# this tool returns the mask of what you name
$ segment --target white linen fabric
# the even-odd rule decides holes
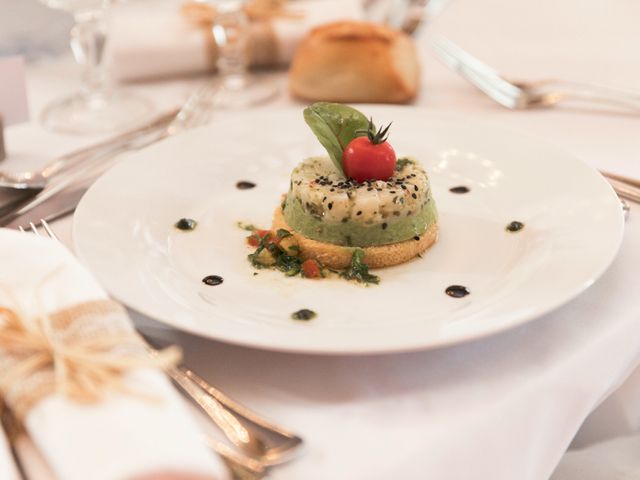
[[[161,3],[148,1],[117,5],[112,8],[109,31],[110,40],[107,46],[106,60],[114,77],[121,80],[146,79],[174,75],[210,71],[215,64],[211,43],[212,33],[205,28],[194,26],[180,12],[181,0]],[[298,43],[311,28],[323,23],[341,19],[362,19],[362,2],[358,0],[300,0],[290,4],[290,10],[302,13],[302,18],[273,18],[272,25],[277,47],[277,57],[273,65],[285,65],[291,61]],[[259,28],[250,30],[254,41],[260,42],[265,33]],[[151,8],[154,15],[148,15]]]
[[[595,408],[598,419],[589,417],[578,437],[580,448],[622,434],[631,435],[640,428],[640,370],[629,376],[640,360],[640,298],[637,293],[637,274],[640,261],[640,207],[633,205],[620,255],[603,277],[578,298],[558,310],[516,330],[457,347],[410,354],[352,358],[294,355],[259,351],[205,340],[166,329],[141,315],[133,316],[136,325],[149,333],[180,343],[185,348],[187,363],[214,384],[245,404],[304,435],[307,445],[304,454],[291,465],[273,470],[273,480],[345,480],[412,479],[547,480],[586,416]],[[640,35],[636,19],[640,17],[640,2],[581,0],[557,0],[525,1],[480,0],[453,2],[432,27],[509,75],[528,78],[557,77],[631,88],[640,85],[640,64],[635,61]],[[487,120],[532,133],[566,149],[593,166],[639,178],[638,116],[592,113],[563,107],[551,110],[511,111],[502,108],[444,67],[431,55],[428,34],[417,39],[424,72],[421,95],[416,103],[435,112],[481,115]],[[6,142],[16,157],[7,159],[6,168],[27,169],[24,152],[49,156],[63,153],[98,138],[74,138],[46,133],[36,123],[9,128]],[[70,77],[80,70],[70,61],[31,66],[28,71],[30,102],[34,112],[72,88]],[[178,81],[146,83],[129,87],[152,98],[161,109],[175,104],[198,85],[192,78]],[[71,217],[53,224],[66,245],[71,245]],[[617,460],[609,464],[607,480],[615,478]],[[271,105],[290,105],[294,102],[284,95]],[[587,449],[577,460],[586,459],[596,451]],[[584,480],[579,474],[554,480]],[[557,475],[566,475],[569,469],[561,464]]]
[[[9,448],[8,441],[1,428],[0,430],[0,479],[7,480],[19,480],[18,473],[13,462],[10,452]]]
[[[611,440],[600,442],[586,448],[568,452],[562,459],[550,480],[634,480],[640,478],[640,434],[615,438]]]
[[[48,396],[36,404],[27,415],[25,423],[31,437],[57,478],[68,480],[126,480],[138,475],[167,471],[209,474],[213,480],[226,478],[225,470],[218,458],[211,453],[200,440],[199,433],[182,400],[161,372],[144,369],[137,369],[126,375],[126,380],[130,388],[152,396],[157,402],[144,401],[136,397],[112,393],[100,404],[80,405],[58,394]],[[0,285],[9,289],[26,315],[36,315],[42,310],[52,312],[86,301],[106,298],[106,294],[88,271],[61,245],[54,241],[2,228],[0,232]],[[8,294],[0,293],[0,305],[11,308],[15,305]],[[35,289],[47,275],[55,271],[39,293]]]

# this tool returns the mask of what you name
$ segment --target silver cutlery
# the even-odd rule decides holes
[[[0,225],[15,224],[21,224],[20,217],[24,216],[39,206],[52,204],[52,200],[57,199],[62,195],[67,195],[66,199],[58,205],[54,206],[54,212],[39,216],[51,220],[66,214],[73,212],[82,195],[93,180],[113,165],[118,154],[133,150],[137,150],[168,137],[192,128],[203,125],[209,122],[212,115],[215,97],[218,86],[213,83],[207,83],[192,93],[177,113],[173,112],[170,122],[158,124],[157,128],[146,130],[135,135],[126,142],[118,143],[96,152],[92,155],[91,161],[81,161],[65,167],[63,175],[59,170],[57,176],[36,196],[26,198],[9,212],[0,216]]]
[[[390,26],[411,35],[416,35],[420,28],[430,22],[432,18],[436,17],[444,8],[448,4],[449,0],[363,0],[363,8],[367,19]]]
[[[591,84],[550,79],[534,81],[514,80],[504,76],[488,65],[479,60],[448,40],[438,37],[433,43],[435,51],[443,62],[448,66],[459,73],[474,85],[498,103],[510,109],[522,109],[542,107],[551,107],[568,100],[584,101],[602,106],[606,105],[618,108],[623,108],[640,114],[640,92],[636,92],[617,89]]]
[[[293,459],[300,451],[303,441],[301,437],[263,418],[243,405],[232,399],[211,385],[186,366],[182,365],[168,370],[167,374],[182,390],[192,400],[209,416],[231,442],[248,456],[260,461],[263,466],[272,466],[284,463]],[[155,347],[159,347],[154,341],[146,337],[148,343]]]
[[[602,102],[606,101],[618,105],[634,106],[640,111],[640,94],[632,94],[606,88],[560,82],[547,81],[535,82],[513,82],[506,79],[491,67],[482,62],[448,40],[440,38],[434,41],[435,50],[444,63],[460,74],[471,83],[490,97],[505,107],[512,109],[522,109],[537,106],[551,106],[572,95],[580,95],[577,91],[586,92],[588,88],[592,88],[591,93],[580,98]],[[605,177],[619,197],[635,202],[640,203],[640,181],[606,172],[599,172]],[[543,86],[559,85],[561,83],[574,86],[576,90],[566,90],[566,94],[551,91],[543,92]]]
[[[265,476],[269,467],[275,466],[291,460],[298,454],[303,443],[302,438],[275,424],[261,417],[256,413],[232,399],[208,383],[184,365],[167,369],[168,376],[195,402],[223,432],[229,441],[241,450],[243,454],[234,451],[224,444],[206,436],[206,443],[223,457],[232,468],[235,474],[247,479],[259,479]],[[31,221],[28,226],[19,226],[19,230],[23,232],[30,231],[38,236],[46,236],[58,242],[57,237],[46,220],[41,220],[37,224]],[[146,339],[150,346],[158,347],[157,343]],[[44,234],[40,233],[39,226],[44,230]]]
[[[102,158],[112,152],[116,152],[125,147],[138,138],[155,131],[157,129],[165,127],[177,116],[178,108],[160,115],[144,125],[115,136],[96,144],[59,157],[38,170],[18,173],[0,172],[0,188],[7,188],[24,190],[29,189],[39,190],[45,187],[54,177],[59,175],[81,163],[89,162]]]

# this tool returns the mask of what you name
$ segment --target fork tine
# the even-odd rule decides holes
[[[18,227],[18,228],[22,233],[26,233],[25,229],[21,226]]]
[[[36,226],[33,222],[29,222],[30,228],[33,233],[38,236],[41,236]]]
[[[57,237],[46,220],[42,219],[40,223],[41,223],[48,236],[54,240],[59,241],[58,237]]]

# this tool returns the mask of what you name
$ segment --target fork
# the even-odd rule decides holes
[[[215,83],[207,82],[191,94],[180,109],[174,109],[157,117],[147,124],[130,131],[121,134],[97,144],[59,157],[38,170],[18,173],[0,172],[0,187],[22,190],[40,190],[50,184],[53,179],[59,177],[65,173],[72,172],[61,185],[66,185],[91,167],[103,160],[110,159],[123,152],[142,148],[148,145],[185,130],[207,123],[211,118],[215,94],[218,87]]]
[[[512,109],[524,109],[537,106],[551,106],[568,97],[569,93],[551,90],[546,93],[542,93],[542,86],[563,85],[573,85],[575,90],[571,95],[579,91],[585,93],[590,87],[594,93],[598,89],[602,94],[597,101],[604,101],[606,94],[609,102],[621,105],[618,100],[622,101],[622,92],[606,88],[575,84],[568,82],[545,81],[533,82],[511,82],[497,72],[493,68],[482,62],[451,42],[443,38],[439,38],[434,41],[435,51],[445,64],[459,73],[471,83],[490,97],[505,107]],[[600,172],[610,184],[618,196],[640,204],[640,181],[602,171]],[[640,94],[634,94],[628,93],[625,102],[635,102],[640,114]],[[591,96],[582,97],[596,100],[596,93]]]
[[[550,79],[534,81],[513,80],[500,74],[493,68],[482,62],[451,42],[443,38],[436,38],[433,43],[436,52],[445,64],[460,74],[498,103],[509,109],[524,109],[540,107],[551,107],[567,100],[580,100],[605,105],[628,109],[635,113],[640,113],[640,92],[636,92],[617,89],[591,84]]]
[[[113,164],[117,155],[128,151],[140,149],[165,138],[208,123],[211,118],[218,84],[213,83],[206,83],[191,94],[169,124],[158,130],[157,128],[132,139],[128,143],[115,145],[113,148],[104,150],[87,162],[80,162],[73,168],[65,169],[66,174],[56,181],[55,180],[36,196],[22,197],[9,207],[0,212],[0,225],[5,225],[51,199],[72,185],[77,185],[89,180],[93,180]],[[4,186],[0,181],[0,187]]]
[[[206,438],[206,443],[224,458],[236,474],[259,478],[266,474],[268,468],[291,460],[299,451],[303,443],[302,438],[262,418],[256,413],[230,398],[201,378],[185,365],[167,369],[167,373],[189,398],[197,404],[220,429],[230,441],[245,454],[238,454],[225,445],[210,438]],[[46,220],[40,220],[39,224],[44,229],[46,236],[60,243],[60,241]],[[18,227],[23,233],[29,231],[40,237],[44,237],[35,223],[30,222],[28,228]],[[262,428],[277,446],[268,446],[269,443],[265,437],[256,431],[256,427]]]

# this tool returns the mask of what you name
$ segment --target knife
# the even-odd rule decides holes
[[[51,221],[73,212],[78,204],[82,196],[93,182],[103,173],[117,162],[119,154],[138,149],[167,137],[167,130],[165,126],[151,130],[129,142],[122,144],[117,148],[108,150],[94,156],[91,161],[78,167],[74,170],[45,188],[36,195],[26,198],[14,208],[10,209],[5,206],[0,211],[0,226],[16,227],[28,225],[32,220],[36,225],[43,219]]]

